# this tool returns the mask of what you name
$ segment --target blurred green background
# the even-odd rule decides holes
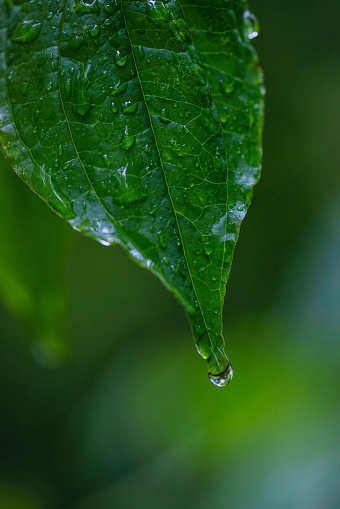
[[[265,73],[267,90],[263,174],[241,232],[225,301],[225,337],[235,376],[230,386],[220,390],[208,382],[205,364],[196,353],[182,307],[154,276],[136,266],[119,247],[106,248],[77,234],[59,219],[20,181],[4,161],[0,160],[0,389],[0,509],[185,509],[336,509],[340,507],[340,374],[340,31],[340,3],[334,1],[252,0],[251,8],[260,20],[261,32],[255,42]]]

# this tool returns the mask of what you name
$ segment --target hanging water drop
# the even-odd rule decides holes
[[[216,375],[211,373],[208,374],[210,381],[215,385],[219,387],[221,387],[225,386],[230,383],[233,377],[233,370],[231,365],[229,361],[226,369],[221,373]]]

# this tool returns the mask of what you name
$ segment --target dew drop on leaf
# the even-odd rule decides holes
[[[71,94],[71,80],[69,79],[65,81],[65,86],[64,84],[65,91],[65,95],[67,99],[70,98]]]
[[[165,124],[169,124],[171,121],[171,120],[162,116],[158,116],[159,119],[161,123]]]
[[[116,64],[120,67],[124,67],[126,65],[128,57],[126,56],[123,57],[116,62]]]
[[[72,104],[74,112],[82,116],[85,116],[91,108],[91,101],[88,95],[86,87],[87,85],[87,77],[90,67],[89,63],[85,71],[82,69],[79,71],[76,79],[74,84],[74,88],[73,99],[74,99],[73,106]]]
[[[90,30],[90,36],[93,38],[97,37],[99,35],[100,31],[100,26],[96,25]]]
[[[100,12],[100,7],[98,1],[98,0],[75,0],[75,11],[78,16],[83,15],[81,14],[92,13],[99,14]]]
[[[164,249],[167,247],[167,243],[164,238],[164,232],[162,232],[158,235],[158,239],[160,247]]]
[[[143,60],[145,56],[145,52],[142,46],[140,45],[138,48],[138,53],[140,60]]]
[[[77,35],[76,35],[69,41],[68,45],[68,49],[71,51],[76,51],[80,48],[84,41],[83,42],[83,38]]]
[[[121,95],[126,92],[128,87],[128,83],[124,83],[116,89],[114,90],[113,94],[117,96],[120,95]]]
[[[113,6],[111,5],[105,5],[104,8],[104,12],[109,15],[113,14],[114,10]]]
[[[132,114],[136,113],[138,107],[138,103],[134,103],[124,108],[123,106],[123,113],[126,115],[134,115]]]
[[[34,20],[24,20],[18,24],[11,38],[13,42],[29,43],[37,39],[40,33],[41,29],[42,23]]]
[[[130,150],[133,146],[134,145],[136,140],[135,141],[135,136],[131,136],[127,138],[125,138],[123,139],[122,144],[122,148],[126,151]]]
[[[111,108],[112,112],[116,114],[118,112],[118,108],[116,104],[113,102],[111,104]]]
[[[254,14],[253,14],[248,10],[246,10],[243,15],[243,17],[245,25],[246,32],[249,39],[253,39],[257,37],[259,32],[259,25],[257,20]]]

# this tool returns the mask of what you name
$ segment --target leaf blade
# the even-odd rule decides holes
[[[181,301],[188,312],[199,353],[207,360],[209,372],[215,376],[226,371],[223,382],[229,381],[231,375],[229,362],[225,354],[222,332],[222,312],[225,284],[230,268],[223,265],[227,236],[228,183],[225,144],[203,66],[188,36],[188,29],[176,2],[117,2],[107,5],[101,0],[86,5],[82,0],[67,0],[50,9],[44,1],[38,6],[24,2],[24,8],[9,9],[9,19],[3,6],[0,16],[2,24],[0,54],[2,59],[1,78],[6,82],[6,93],[0,100],[1,106],[13,120],[11,133],[1,128],[1,142],[7,146],[6,153],[19,175],[58,213],[71,223],[73,227],[106,244],[121,243],[134,258],[154,272]],[[12,138],[10,147],[5,136]]]

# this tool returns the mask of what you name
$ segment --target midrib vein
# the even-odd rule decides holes
[[[225,232],[227,233],[227,217],[229,205],[229,169],[227,152],[227,148],[222,129],[223,146],[224,145],[226,156],[227,175],[226,184],[227,195],[226,206],[226,228]],[[223,268],[225,260],[226,250],[226,242],[224,242],[222,263],[221,268],[221,273],[220,278],[221,276],[220,282],[221,281],[219,288],[220,296],[220,306],[222,310],[223,305],[224,296],[223,291],[223,285],[225,284],[223,278]],[[193,40],[192,31],[190,27],[183,7],[185,7],[182,0],[178,0],[179,5],[184,19]],[[221,312],[221,332],[223,327],[223,320],[222,311]],[[210,67],[203,62],[201,63],[205,67]],[[217,112],[215,104],[213,103],[215,107]],[[196,52],[200,55],[198,51]]]
[[[203,320],[209,339],[212,350],[212,354],[216,357],[214,352],[215,348],[210,337],[209,331],[201,305],[200,301],[193,279],[187,257],[181,229],[178,219],[178,217],[171,194],[159,147],[151,116],[146,99],[143,85],[140,76],[135,55],[133,48],[136,47],[132,42],[127,22],[124,6],[124,0],[121,0],[121,8],[128,38],[132,49],[131,53],[135,65],[138,82],[139,82],[149,121],[152,133],[155,140],[156,147],[159,158],[162,171],[172,209],[174,213],[183,251],[191,282]]]

